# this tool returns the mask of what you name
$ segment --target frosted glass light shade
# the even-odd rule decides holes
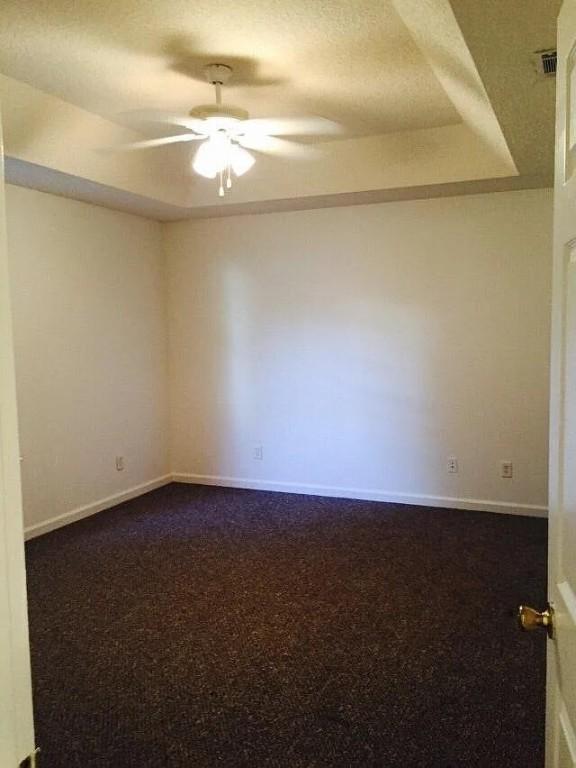
[[[251,154],[241,147],[234,145],[232,148],[230,162],[232,169],[237,176],[240,176],[247,172],[254,165],[255,159]]]
[[[230,150],[230,142],[227,136],[217,133],[201,143],[194,157],[193,166],[194,171],[203,176],[211,179],[215,178],[218,173],[227,167]]]
[[[231,187],[230,172],[232,170],[237,177],[246,173],[254,164],[255,158],[242,147],[232,142],[228,134],[223,131],[218,131],[202,142],[196,152],[192,165],[194,172],[213,180],[219,173],[227,172],[228,177],[227,186]]]

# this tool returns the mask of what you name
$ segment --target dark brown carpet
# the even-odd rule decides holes
[[[175,484],[30,542],[27,549],[37,740],[43,752],[42,768],[141,767],[147,768],[280,767],[417,767],[540,768],[543,764],[545,638],[517,631],[511,612],[522,600],[541,607],[545,599],[546,521],[508,516]]]

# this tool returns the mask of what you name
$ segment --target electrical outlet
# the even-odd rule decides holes
[[[500,474],[502,479],[509,479],[513,478],[513,465],[512,461],[501,461],[501,470]]]
[[[456,475],[459,471],[459,467],[457,458],[453,457],[449,457],[447,461],[447,469],[448,473],[456,473]]]
[[[259,460],[259,461],[263,460],[263,447],[262,445],[258,445],[254,447],[253,452],[253,459],[255,460]]]
[[[123,471],[124,469],[124,457],[122,456],[117,456],[115,461],[116,465],[116,470],[119,471]]]

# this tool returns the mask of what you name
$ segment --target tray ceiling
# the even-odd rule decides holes
[[[238,3],[179,0],[3,0],[0,34],[0,85],[9,181],[161,218],[318,206],[447,193],[550,185],[552,177],[554,106],[554,81],[539,82],[530,68],[530,52],[554,43],[554,20],[560,0],[514,2],[462,0],[248,0]],[[340,123],[343,134],[321,142],[317,159],[305,162],[259,156],[255,166],[223,201],[214,198],[215,187],[191,173],[189,144],[138,153],[106,154],[110,148],[138,138],[130,111],[154,108],[186,113],[195,105],[212,101],[212,89],[203,78],[203,66],[214,61],[233,65],[235,76],[224,100],[245,108],[254,116],[319,115]]]

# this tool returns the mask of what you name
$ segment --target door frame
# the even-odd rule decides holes
[[[35,750],[29,645],[25,564],[16,391],[14,368],[14,355],[6,230],[3,148],[0,111],[0,766],[17,766]]]

